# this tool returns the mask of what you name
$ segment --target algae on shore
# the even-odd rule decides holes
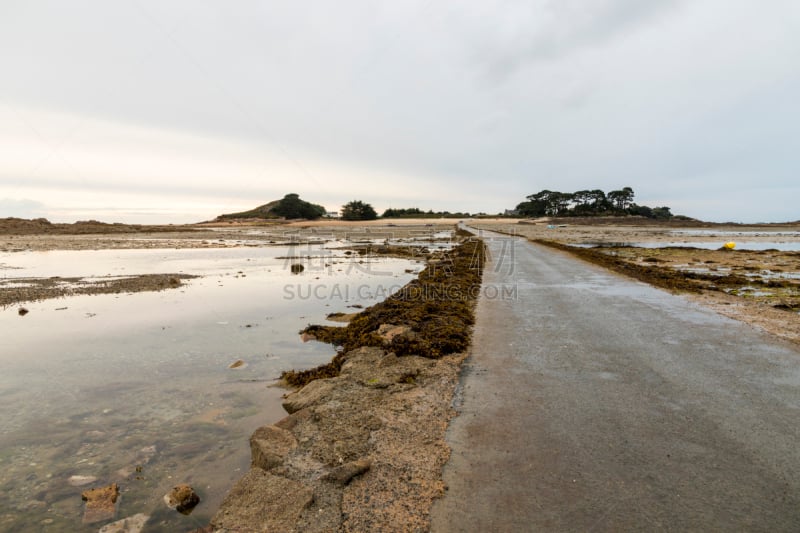
[[[417,355],[434,358],[463,351],[469,346],[470,328],[474,321],[474,309],[479,292],[485,255],[485,245],[480,239],[468,238],[454,249],[443,253],[438,259],[430,261],[419,277],[385,300],[354,316],[346,327],[311,325],[301,332],[318,340],[339,346],[341,350],[330,363],[310,370],[284,372],[281,377],[289,386],[300,387],[315,379],[337,376],[348,352],[363,346],[383,347],[399,355]],[[387,340],[377,332],[383,324],[398,324],[408,327],[409,331]]]

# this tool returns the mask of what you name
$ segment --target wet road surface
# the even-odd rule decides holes
[[[450,490],[433,508],[433,532],[612,531],[800,531],[800,349],[648,285],[622,278],[563,254],[520,240],[486,234],[492,262],[487,265],[471,355],[465,367],[459,398],[459,413],[447,433],[453,452],[444,474]]]

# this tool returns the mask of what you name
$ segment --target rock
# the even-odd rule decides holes
[[[83,517],[83,523],[88,524],[113,519],[116,513],[116,504],[119,494],[119,489],[118,484],[114,483],[106,487],[89,489],[85,491],[81,494],[82,499],[86,501],[86,505]]]
[[[96,482],[97,480],[96,476],[80,475],[72,475],[68,480],[68,482],[71,486],[78,487],[90,484]]]
[[[237,360],[229,365],[228,369],[236,369],[243,368],[247,365],[246,364],[243,360]]]
[[[285,398],[282,404],[285,410],[290,414],[310,406],[321,402],[325,397],[330,395],[337,387],[338,381],[336,377],[331,379],[319,379],[311,382],[298,391],[290,394]]]
[[[366,472],[371,468],[371,461],[368,459],[361,459],[359,460],[350,462],[335,468],[326,475],[321,478],[325,481],[328,481],[343,486],[349,483],[353,478]]]
[[[293,434],[285,429],[274,426],[264,426],[257,429],[250,438],[251,456],[251,466],[260,468],[265,470],[269,470],[283,463],[284,459],[298,444]]]
[[[377,333],[383,340],[385,344],[390,344],[393,339],[398,336],[407,335],[412,332],[411,328],[407,326],[388,324],[383,324],[378,327]]]
[[[29,310],[27,308],[21,307],[18,309],[18,313],[20,316],[24,316],[29,313]]]
[[[336,313],[327,314],[326,319],[329,321],[340,323],[345,323],[350,321],[360,313],[346,313],[338,312]]]
[[[343,364],[340,371],[340,377],[347,378],[372,389],[385,389],[399,383],[411,383],[416,381],[416,377],[422,374],[423,369],[431,365],[431,361],[417,356],[405,356],[399,357],[392,353],[380,348],[370,347],[364,347],[349,352],[347,359]],[[414,378],[409,380],[409,376]]]
[[[189,515],[200,501],[199,497],[189,484],[179,484],[172,489],[169,493],[164,496],[164,500],[167,506],[177,511],[182,514]]]
[[[99,533],[139,533],[143,530],[145,525],[149,518],[150,517],[142,513],[134,515],[103,526],[99,531]]]
[[[187,533],[215,533],[215,529],[211,524],[207,526],[195,529]]]
[[[297,411],[285,417],[274,424],[277,427],[290,431],[298,425],[299,423],[312,417],[312,412],[308,408],[303,410]]]
[[[253,468],[231,489],[211,523],[217,530],[238,531],[253,531],[253,525],[257,523],[259,531],[294,531],[297,520],[301,514],[313,501],[313,489],[303,483],[274,475],[258,468]]]

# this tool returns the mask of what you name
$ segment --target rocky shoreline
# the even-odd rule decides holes
[[[417,356],[397,356],[381,348],[365,347],[348,352],[339,376],[314,381],[286,397],[284,408],[292,414],[273,425],[259,428],[250,439],[252,458],[251,469],[231,490],[212,521],[210,532],[277,531],[329,532],[334,531],[426,531],[429,526],[429,511],[434,500],[446,490],[441,478],[442,469],[449,457],[449,449],[444,440],[448,422],[453,415],[452,402],[464,354],[453,354],[435,360]]]
[[[274,424],[256,429],[250,440],[252,459],[250,471],[232,488],[206,530],[220,533],[255,531],[352,532],[375,531],[389,532],[428,531],[430,523],[430,509],[434,500],[445,493],[442,470],[451,452],[445,441],[446,426],[455,413],[452,405],[462,363],[467,356],[465,349],[454,353],[430,342],[433,331],[425,327],[434,320],[436,306],[466,306],[473,320],[484,259],[482,241],[471,240],[452,251],[448,270],[442,272],[441,265],[429,265],[406,290],[363,312],[333,337],[346,347],[331,364],[305,373],[291,373],[294,380],[305,385],[286,395],[283,405],[289,416]],[[382,318],[397,310],[395,324],[378,324]],[[433,349],[416,355],[408,351],[422,345]],[[456,296],[458,301],[443,301],[443,295]],[[460,327],[468,335],[472,320]],[[410,290],[435,286],[439,291]]]

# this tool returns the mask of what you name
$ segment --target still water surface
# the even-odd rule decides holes
[[[353,312],[352,305],[370,306],[409,282],[423,266],[421,261],[347,256],[344,250],[313,246],[178,250],[127,250],[0,253],[0,277],[87,277],[179,272],[203,276],[178,289],[163,292],[70,297],[25,304],[31,313],[19,317],[16,307],[0,310],[0,503],[0,531],[98,531],[103,524],[81,525],[83,489],[118,482],[122,493],[116,518],[143,513],[150,517],[145,531],[186,531],[206,525],[227,490],[249,466],[248,436],[257,426],[277,421],[285,415],[280,406],[281,389],[268,386],[284,369],[313,367],[331,359],[333,348],[316,342],[301,343],[296,332],[310,323],[323,323],[328,312]],[[201,496],[201,503],[189,517],[166,508],[161,498],[174,484],[189,482]],[[307,267],[301,275],[291,275],[289,265],[301,261]],[[228,369],[236,359],[246,362],[242,369]],[[76,486],[91,477],[97,480]]]

